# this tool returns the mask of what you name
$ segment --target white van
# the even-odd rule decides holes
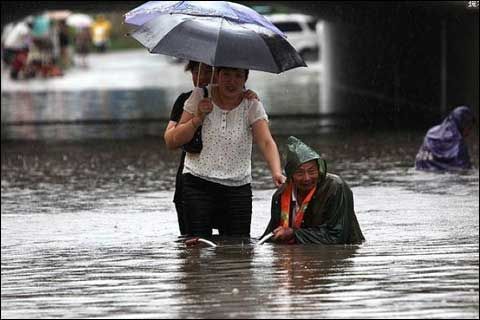
[[[275,26],[285,33],[289,42],[301,55],[306,60],[315,60],[319,59],[319,40],[316,31],[316,27],[318,20],[312,16],[301,14],[272,14],[270,15],[265,15]]]

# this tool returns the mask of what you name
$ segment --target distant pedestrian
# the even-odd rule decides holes
[[[67,25],[66,24],[65,20],[61,20],[59,23],[58,42],[59,42],[60,50],[60,63],[62,67],[62,68],[66,68],[70,66],[70,38]]]
[[[474,125],[475,120],[471,109],[467,106],[459,106],[452,111],[444,120],[441,124],[433,127],[429,129],[417,154],[415,164],[417,170],[440,171],[451,171],[469,169],[472,167],[467,146],[464,139],[469,135]]]
[[[88,55],[90,51],[91,41],[91,37],[90,32],[88,27],[82,27],[76,36],[75,40],[75,44],[76,52],[78,55],[80,59],[80,66],[85,68],[88,67],[87,58]]]
[[[102,13],[100,16],[99,14],[91,27],[92,42],[94,46],[98,52],[105,52],[109,45],[111,28],[111,24]]]

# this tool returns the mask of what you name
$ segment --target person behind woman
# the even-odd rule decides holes
[[[415,164],[417,170],[440,171],[452,171],[472,168],[467,146],[464,140],[470,133],[475,121],[473,114],[469,107],[465,106],[459,106],[452,111],[444,120],[441,124],[433,127],[429,129],[417,154]]]
[[[176,177],[174,197],[173,202],[174,202],[177,214],[180,234],[184,236],[187,232],[187,225],[185,216],[183,212],[183,189],[182,176],[186,152],[182,150],[180,161]],[[164,133],[164,139],[166,144],[169,149],[176,149],[178,146],[173,145],[173,134],[174,130],[181,118],[185,101],[190,97],[192,90],[181,94],[177,98],[171,111],[170,118]],[[185,67],[185,71],[191,73],[192,81],[194,87],[202,88],[207,86],[212,79],[212,67],[208,65],[194,61],[189,61]],[[247,90],[243,92],[244,97],[250,100],[254,99],[258,99],[256,93],[250,90]]]
[[[80,59],[79,67],[88,68],[87,57],[90,51],[91,39],[90,32],[88,27],[84,27],[80,29],[76,35],[75,40],[75,49]]]
[[[173,132],[172,145],[179,147],[191,140],[198,127],[202,125],[203,148],[199,154],[187,153],[183,170],[184,208],[188,221],[188,235],[211,237],[213,225],[218,225],[219,235],[249,236],[252,211],[251,170],[251,157],[253,140],[258,146],[270,169],[273,181],[278,188],[286,179],[282,174],[278,149],[268,127],[268,117],[261,102],[257,100],[248,100],[243,97],[243,91],[248,75],[248,70],[222,67],[218,67],[215,71],[218,84],[210,88],[211,98],[203,98],[203,90],[196,88],[186,102],[180,122]]]
[[[62,68],[68,68],[70,65],[70,54],[69,50],[70,44],[70,38],[67,23],[66,25],[66,20],[60,20],[59,25],[58,40],[60,48],[60,63]]]
[[[180,233],[182,235],[186,235],[186,224],[183,212],[183,204],[182,197],[183,191],[182,174],[186,152],[182,150],[180,161],[176,177],[174,197],[173,202],[174,202],[177,214]],[[173,131],[182,116],[183,108],[185,102],[192,92],[191,89],[190,91],[180,94],[177,98],[171,111],[170,119],[165,130],[164,137],[167,147],[173,149],[170,142]],[[191,73],[192,79],[193,86],[205,87],[209,82],[211,78],[212,72],[211,66],[193,61],[189,61],[185,67],[185,71]]]

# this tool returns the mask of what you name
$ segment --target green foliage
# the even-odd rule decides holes
[[[133,49],[144,48],[141,44],[134,39],[126,35],[122,36],[116,37],[111,36],[110,44],[108,49],[112,51],[119,50]]]

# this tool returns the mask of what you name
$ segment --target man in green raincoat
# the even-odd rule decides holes
[[[361,243],[365,240],[362,233],[354,211],[353,195],[351,189],[343,179],[337,175],[328,173],[326,163],[315,151],[298,139],[292,136],[288,138],[287,162],[285,168],[287,180],[275,193],[272,198],[271,215],[271,220],[263,236],[273,232],[272,240],[279,243],[349,244]]]

